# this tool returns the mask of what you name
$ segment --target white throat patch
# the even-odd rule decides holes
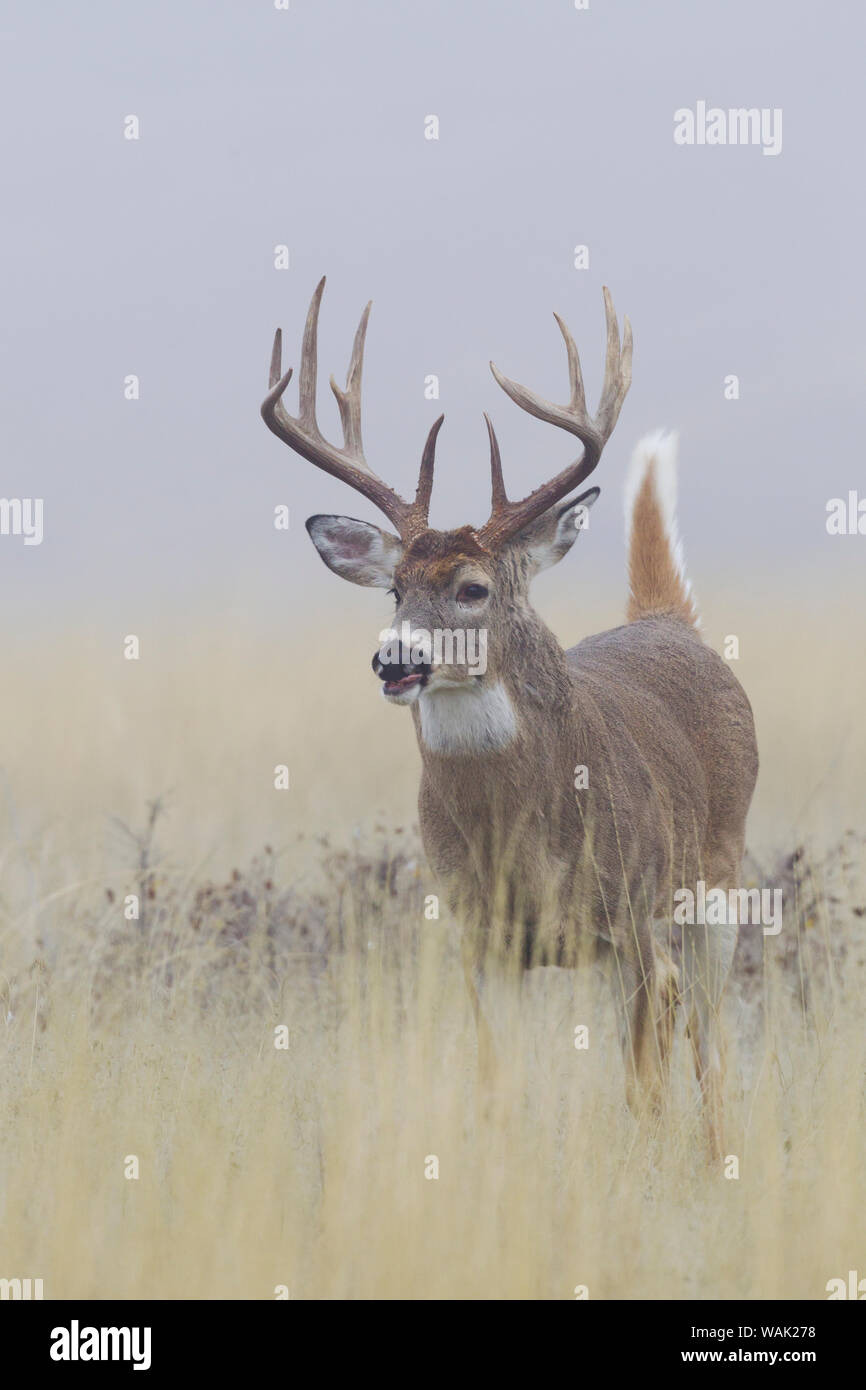
[[[426,747],[432,751],[443,753],[469,754],[498,749],[508,745],[516,737],[517,723],[515,712],[504,686],[498,682],[490,686],[426,690],[421,692],[419,703],[421,737]]]

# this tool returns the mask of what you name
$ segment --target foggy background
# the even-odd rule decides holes
[[[592,3],[581,12],[568,0],[445,0],[431,4],[297,0],[283,13],[268,0],[7,4],[2,29],[3,254],[2,497],[44,497],[43,545],[0,536],[0,589],[8,628],[119,622],[125,632],[165,617],[267,622],[288,633],[297,619],[334,603],[376,628],[370,595],[327,574],[302,528],[306,515],[329,510],[381,520],[368,503],[299,459],[269,433],[259,417],[274,327],[284,328],[284,365],[298,365],[303,319],[317,278],[328,273],[320,330],[320,420],[327,435],[340,439],[327,376],[343,381],[359,312],[373,298],[365,368],[364,439],[369,464],[402,493],[411,493],[428,425],[444,409],[431,523],[445,527],[486,519],[489,487],[483,409],[494,415],[511,495],[526,493],[577,453],[573,439],[522,414],[494,384],[487,360],[555,401],[567,398],[566,356],[550,310],[566,317],[581,351],[591,409],[597,402],[604,348],[603,283],[635,327],[634,385],[597,473],[603,496],[575,556],[538,582],[539,595],[573,595],[582,610],[597,595],[624,592],[621,491],[627,457],[642,432],[663,425],[681,430],[681,528],[698,595],[720,576],[748,603],[757,583],[811,583],[847,591],[862,574],[866,537],[827,537],[825,502],[864,484],[862,17],[850,6],[803,3]],[[673,112],[702,100],[711,105],[783,108],[783,149],[675,146]],[[274,531],[273,507],[291,506],[291,531]],[[124,377],[140,376],[141,400],[124,400]],[[740,400],[724,400],[727,373],[740,377]],[[424,377],[439,375],[440,400],[424,399]],[[590,269],[573,268],[575,245],[589,246]],[[274,269],[275,245],[289,246],[290,269]],[[124,139],[126,116],[139,117],[140,140]],[[426,116],[439,117],[440,140],[424,139]]]

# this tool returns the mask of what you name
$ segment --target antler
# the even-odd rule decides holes
[[[593,420],[587,412],[581,368],[576,345],[566,325],[558,315],[554,315],[566,345],[570,380],[570,400],[567,406],[556,405],[503,375],[491,361],[490,366],[496,381],[515,403],[534,416],[574,434],[585,446],[581,457],[521,501],[510,501],[506,495],[497,440],[490,419],[485,415],[489,434],[492,487],[491,517],[477,533],[478,541],[488,549],[500,546],[584,480],[598,464],[604,446],[612,432],[631,383],[632,333],[628,317],[624,318],[623,344],[621,349],[617,319],[609,289],[604,287],[607,339],[604,383],[597,415]]]
[[[268,428],[298,454],[368,498],[392,523],[405,543],[426,528],[433,480],[436,438],[445,416],[441,416],[432,424],[423,452],[415,498],[411,503],[402,498],[371,470],[363,454],[361,427],[361,383],[365,337],[371,304],[364,309],[354,341],[345,390],[339,389],[332,375],[329,382],[339,407],[344,439],[342,449],[326,441],[319,430],[316,413],[318,315],[326,277],[322,278],[312,296],[304,330],[299,378],[299,416],[292,417],[281,400],[294,372],[290,369],[282,375],[282,337],[280,328],[275,333],[269,376],[269,391],[260,409]]]

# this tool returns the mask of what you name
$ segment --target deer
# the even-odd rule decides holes
[[[574,493],[597,467],[631,384],[633,338],[627,317],[621,338],[611,294],[605,287],[606,351],[600,403],[594,417],[588,413],[578,348],[562,317],[555,315],[566,349],[570,394],[559,406],[489,366],[499,387],[524,412],[577,438],[580,456],[519,501],[507,496],[497,435],[487,414],[492,509],[485,523],[438,531],[427,525],[441,415],[428,430],[413,500],[402,498],[369,467],[361,441],[361,383],[369,303],[356,331],[344,390],[330,377],[343,431],[342,447],[325,441],[317,422],[317,333],[324,277],[313,294],[302,338],[297,417],[283,403],[293,369],[283,372],[281,331],[276,331],[262,416],[269,429],[297,454],[374,504],[393,529],[346,516],[314,514],[305,526],[324,565],[345,581],[389,591],[396,604],[390,634],[471,629],[488,634],[484,671],[405,639],[379,648],[371,661],[386,703],[410,709],[421,759],[419,818],[425,854],[460,926],[463,968],[477,1028],[479,1076],[493,1077],[497,1064],[489,990],[508,963],[512,979],[545,964],[573,969],[582,959],[609,957],[628,1105],[639,1119],[659,1123],[668,1093],[676,1013],[684,1013],[711,1156],[723,1154],[725,1054],[721,1006],[737,940],[737,925],[685,924],[678,942],[671,929],[673,896],[684,885],[739,889],[747,814],[757,778],[758,754],[751,704],[730,667],[704,640],[678,533],[676,437],[659,432],[641,439],[632,458],[625,489],[629,592],[624,623],[565,650],[529,602],[532,578],[565,557],[586,525],[600,488]]]

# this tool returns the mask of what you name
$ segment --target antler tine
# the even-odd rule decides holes
[[[302,427],[315,438],[321,439],[316,416],[318,315],[326,277],[322,277],[313,294],[306,319],[302,343],[301,360],[299,375],[299,421]]]
[[[581,366],[577,347],[568,327],[560,315],[554,312],[554,316],[566,345],[568,360],[571,393],[569,407],[573,411],[585,411],[586,407],[584,385]]]
[[[533,416],[568,431],[583,443],[583,455],[520,502],[509,501],[505,494],[498,448],[488,420],[488,430],[491,436],[491,468],[493,480],[493,500],[490,518],[477,534],[479,540],[488,550],[501,545],[582,482],[596,467],[606,442],[613,430],[631,382],[632,336],[629,320],[624,318],[623,344],[621,348],[616,314],[609,291],[605,286],[604,297],[607,330],[604,380],[598,412],[594,420],[588,414],[579,355],[571,334],[559,314],[555,316],[566,346],[569,370],[570,398],[567,406],[556,405],[520,384],[504,376],[491,361],[491,369],[496,381],[513,401]]]
[[[602,393],[596,420],[603,427],[607,428],[607,437],[611,433],[626,395],[631,383],[632,337],[631,326],[628,317],[624,316],[624,328],[623,345],[621,350],[617,318],[610,291],[604,286],[604,295],[607,335],[605,369]]]
[[[417,529],[424,529],[427,525],[433,483],[435,460],[435,453],[437,437],[445,417],[442,413],[432,425],[427,438],[423,452],[415,498],[412,506],[414,519]]]
[[[488,432],[490,452],[492,509],[493,513],[509,504],[504,483],[499,445],[492,422],[488,414],[484,411],[484,417]]]
[[[282,372],[282,331],[278,327],[275,332],[269,372],[269,389],[273,389],[281,380]],[[284,385],[287,385],[292,375],[292,369],[289,367]]]
[[[363,452],[361,429],[361,384],[366,333],[372,301],[364,309],[356,332],[344,391],[337,386],[335,379],[331,376],[330,385],[338,404],[343,430],[346,451],[356,457],[360,465],[367,467]]]
[[[365,340],[371,304],[366,305],[355,335],[345,390],[339,388],[332,377],[330,383],[338,404],[343,432],[343,447],[328,443],[321,434],[316,416],[318,314],[325,283],[324,276],[313,294],[304,329],[299,377],[299,415],[293,418],[286,409],[282,399],[293,374],[291,367],[282,374],[282,333],[276,329],[269,372],[269,391],[261,407],[261,415],[271,431],[302,457],[367,497],[392,523],[405,542],[426,528],[433,478],[436,438],[444,417],[437,419],[429,433],[422,459],[415,501],[408,503],[371,470],[363,455],[361,425],[361,386]]]

